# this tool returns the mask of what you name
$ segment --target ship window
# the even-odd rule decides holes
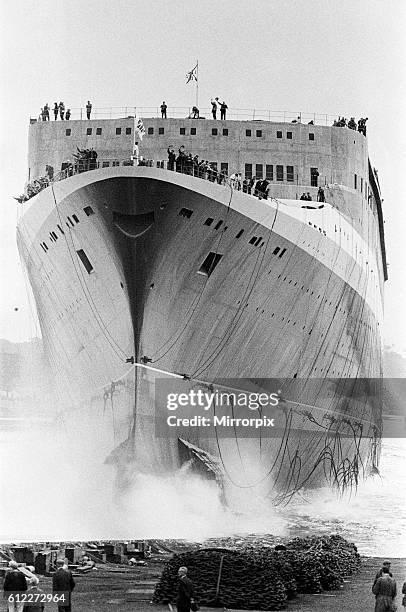
[[[108,161],[103,161],[102,163],[102,167],[105,168],[110,166],[110,162]]]
[[[287,139],[292,139],[292,132],[287,132],[286,137],[287,135]]]
[[[217,230],[220,228],[223,223],[223,222],[221,219],[216,225],[214,229]]]
[[[117,127],[116,130],[116,135],[121,135],[122,129],[121,127]]]
[[[73,228],[74,226],[74,224],[70,218],[71,217],[67,217],[69,223]]]
[[[76,251],[85,268],[89,275],[93,270],[94,269],[87,256],[83,249],[80,249]]]
[[[312,167],[310,168],[311,180],[311,186],[318,186],[318,179],[319,173],[317,167]]]
[[[96,135],[101,135],[102,133],[102,128],[98,127],[100,128],[96,128]]]
[[[266,165],[266,179],[269,180],[273,181],[273,165],[267,164]]]
[[[224,128],[222,132],[223,136],[228,136],[229,134],[228,128]]]
[[[132,131],[131,127],[126,127],[126,135],[131,135]]]
[[[112,163],[112,167],[116,167],[120,165],[120,164],[119,160],[113,160]]]
[[[249,240],[249,244],[255,244],[257,240],[257,238],[258,237],[254,236]]]
[[[58,238],[57,234],[56,233],[52,231],[51,233],[55,240],[55,242]]]
[[[216,128],[212,128],[212,135],[217,135],[218,133],[218,129]]]
[[[252,133],[251,129],[246,129],[246,137],[251,137]]]
[[[91,206],[86,206],[83,210],[87,216],[91,216],[91,215],[95,214],[94,211]]]
[[[289,182],[294,182],[294,167],[292,166],[287,166],[286,173],[288,183]]]
[[[284,180],[283,173],[284,175],[283,169],[283,165],[277,165],[276,168],[276,177],[277,181],[282,181]]]
[[[87,128],[86,133],[88,135],[92,135],[92,128]]]
[[[164,133],[164,127],[159,127],[158,130],[159,135],[163,135]]]
[[[259,237],[256,242],[255,245],[256,246],[258,246],[262,240],[262,237]]]
[[[251,179],[252,177],[252,164],[245,164],[245,178],[247,179]]]
[[[256,137],[262,137],[262,130],[256,130]]]
[[[185,217],[189,219],[192,216],[193,212],[192,210],[186,208],[182,208],[179,213],[179,216],[181,216]]]
[[[360,181],[360,190],[362,194],[363,191],[363,179],[361,176]]]
[[[76,214],[73,214],[72,217],[76,223],[79,223],[79,220]]]
[[[281,258],[284,254],[286,252],[286,248],[283,248],[279,255],[279,258]]]
[[[209,226],[213,223],[214,219],[212,218],[207,218],[205,222],[204,221],[204,225]]]
[[[273,252],[274,255],[277,255],[280,250],[280,247],[276,247]]]
[[[222,162],[221,165],[221,173],[228,175],[228,163],[226,162]]]
[[[148,127],[147,132],[149,135],[153,135],[154,133],[154,128],[152,127]]]
[[[208,277],[211,275],[223,256],[223,255],[218,253],[210,252],[202,264],[198,272],[198,273]]]
[[[190,133],[192,135],[196,135],[196,128],[191,128]]]
[[[241,229],[236,236],[236,238],[240,238],[244,232],[244,229]]]
[[[186,130],[185,127],[181,127],[180,130],[180,135],[184,135],[186,134]]]
[[[314,133],[309,133],[309,139],[310,141],[314,141]]]
[[[354,174],[354,189],[357,189],[357,174]]]
[[[256,179],[262,179],[263,177],[263,165],[261,164],[256,164],[255,169],[255,175]]]
[[[46,250],[41,242],[40,245],[44,252],[46,252]]]
[[[276,136],[277,134],[277,138],[282,138],[282,131],[277,131]]]
[[[70,136],[71,134],[71,129],[69,128],[67,129],[66,130],[66,136]]]
[[[60,225],[58,223],[57,226],[59,230],[61,233],[62,234],[64,234],[64,232]]]

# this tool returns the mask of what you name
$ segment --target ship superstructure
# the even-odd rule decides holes
[[[182,377],[188,388],[222,379],[264,380],[271,378],[322,381],[326,379],[381,379],[381,329],[383,313],[383,284],[387,276],[379,184],[369,160],[365,135],[349,129],[323,125],[266,121],[143,118],[146,133],[139,150],[149,165],[135,166],[131,158],[137,134],[135,116],[112,119],[31,123],[29,145],[29,181],[44,174],[46,165],[54,167],[56,181],[25,203],[18,229],[19,248],[32,284],[44,339],[68,416],[77,427],[86,418],[95,423],[95,433],[124,479],[134,470],[169,473],[189,461],[226,487],[270,496],[272,489],[285,499],[302,487],[326,480],[342,486],[355,482],[360,473],[377,464],[379,451],[380,411],[367,397],[348,401],[337,388],[321,405],[317,401],[320,391],[314,384],[304,403],[292,396],[279,439],[221,440],[200,428],[165,439],[155,435],[156,407],[154,381],[163,376]],[[259,198],[226,179],[221,184],[197,173],[185,174],[167,169],[167,148],[172,144],[213,163],[224,176],[239,173],[247,181],[253,177],[269,179],[268,199]],[[83,172],[67,163],[78,149],[93,148],[98,154],[96,167]],[[322,186],[326,201],[317,203],[318,187]],[[302,192],[310,193],[312,202],[300,200]],[[56,174],[64,163],[69,170]]]

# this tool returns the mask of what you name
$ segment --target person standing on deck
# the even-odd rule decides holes
[[[221,120],[225,120],[226,118],[226,112],[228,107],[224,100],[220,105],[220,112]]]
[[[397,592],[395,580],[389,575],[389,567],[382,567],[382,576],[377,579],[372,588],[372,591],[376,597],[375,612],[388,612],[393,610],[393,605]]]
[[[59,111],[59,107],[57,101],[56,103],[55,101],[53,110],[54,114],[54,120],[56,121],[58,117]]]
[[[92,108],[92,105],[88,99],[86,107],[86,111],[87,119],[90,120]]]
[[[64,120],[65,106],[63,102],[61,101],[60,100],[59,107],[59,112],[61,120]]]
[[[211,110],[213,118],[215,120],[216,120],[217,108],[217,104],[216,100],[211,99],[212,111]]]
[[[162,119],[167,118],[167,106],[165,101],[163,101],[160,107],[161,113],[161,117]]]

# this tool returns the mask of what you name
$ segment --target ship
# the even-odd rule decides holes
[[[167,119],[142,109],[126,108],[106,116],[95,111],[91,120],[72,114],[70,121],[29,121],[28,186],[41,184],[36,194],[20,202],[17,243],[34,295],[44,344],[58,391],[58,411],[73,430],[87,426],[106,461],[116,465],[118,487],[126,488],[136,473],[169,475],[185,467],[217,482],[224,501],[258,496],[276,503],[288,502],[301,489],[327,484],[341,489],[358,484],[360,478],[378,469],[382,423],[378,384],[382,377],[382,347],[383,289],[387,274],[381,192],[377,172],[369,160],[367,132],[338,125],[329,116],[238,112],[222,121],[169,109]],[[277,390],[281,395],[276,433],[244,436],[234,428],[229,436],[219,435],[219,427],[174,427],[163,432],[156,429],[167,413],[155,390],[164,380],[183,389],[224,389]],[[195,163],[170,164],[168,146],[209,162],[203,169]],[[263,193],[255,189],[255,181],[267,179]]]

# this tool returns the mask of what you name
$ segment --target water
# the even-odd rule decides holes
[[[187,466],[169,478],[139,476],[125,496],[119,497],[114,493],[114,473],[112,467],[104,464],[101,448],[89,446],[94,437],[83,432],[70,436],[61,431],[55,432],[53,428],[31,424],[29,428],[20,423],[0,433],[0,526],[0,541],[73,540],[155,538],[180,538],[197,541],[216,536],[249,533],[270,533],[283,537],[287,536],[338,533],[356,544],[362,554],[375,556],[406,557],[406,523],[405,502],[406,480],[406,439],[387,439],[383,441],[380,474],[361,483],[357,491],[340,497],[327,488],[305,492],[297,497],[288,507],[274,508],[259,500],[253,500],[250,508],[244,498],[244,511],[238,514],[222,507],[215,484],[188,473]]]

